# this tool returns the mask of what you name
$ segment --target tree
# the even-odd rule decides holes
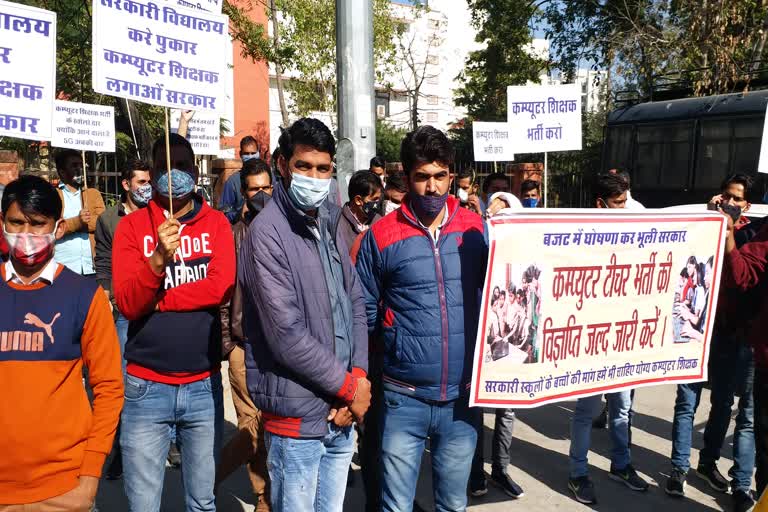
[[[406,130],[402,128],[398,128],[393,126],[385,120],[377,119],[376,124],[376,154],[388,162],[392,162],[399,161],[400,157],[400,149],[401,143],[406,134]]]
[[[484,45],[482,49],[470,52],[464,70],[458,77],[462,85],[456,92],[456,104],[467,107],[471,118],[486,121],[506,121],[507,94],[506,87],[512,85],[522,85],[529,81],[538,82],[540,73],[547,66],[547,62],[534,54],[529,48],[532,40],[530,24],[537,11],[533,1],[527,0],[468,0],[473,25],[477,31],[476,41]]]

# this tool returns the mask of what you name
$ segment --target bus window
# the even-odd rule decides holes
[[[607,140],[608,148],[607,155],[608,169],[613,168],[632,169],[633,142],[632,137],[633,126],[616,126],[608,128],[607,135]]]
[[[667,126],[664,131],[666,147],[667,152],[663,160],[663,165],[660,180],[660,185],[664,188],[684,189],[688,187],[688,179],[690,164],[691,143],[693,132],[692,123],[677,123],[677,124]]]
[[[694,181],[696,190],[717,190],[723,179],[730,173],[730,143],[731,121],[717,121],[701,120],[701,137],[698,148],[696,175]]]

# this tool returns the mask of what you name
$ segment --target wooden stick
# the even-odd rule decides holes
[[[83,209],[86,210],[87,208],[86,194],[85,192],[87,189],[87,180],[86,167],[86,163],[85,150],[81,151],[82,163],[83,184],[83,188],[81,192],[82,201]]]
[[[173,217],[173,210],[172,181],[170,149],[169,136],[169,127],[168,110],[167,106],[164,110],[165,118],[165,148],[167,169],[168,181],[169,205],[169,214],[172,219]]]

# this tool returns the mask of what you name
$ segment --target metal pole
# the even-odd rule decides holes
[[[336,0],[336,30],[338,121],[338,137],[340,141],[347,139],[351,144],[352,151],[345,151],[337,156],[337,175],[343,202],[348,200],[347,182],[355,171],[368,168],[370,159],[376,154],[374,99],[373,21],[373,0]]]
[[[546,151],[544,154],[544,179],[543,185],[544,207],[547,208],[548,206],[548,196],[547,192],[548,184],[548,155]]]

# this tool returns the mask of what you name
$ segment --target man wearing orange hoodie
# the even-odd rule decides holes
[[[123,400],[123,388],[119,346],[108,300],[96,282],[80,275],[53,261],[55,241],[63,236],[62,202],[55,188],[39,177],[24,176],[6,186],[1,204],[3,233],[10,250],[10,260],[0,267],[0,380],[0,432],[0,512],[20,512],[89,511],[93,504],[105,459],[111,448]],[[88,380],[94,396],[91,407],[82,380],[82,366],[88,367]]]

